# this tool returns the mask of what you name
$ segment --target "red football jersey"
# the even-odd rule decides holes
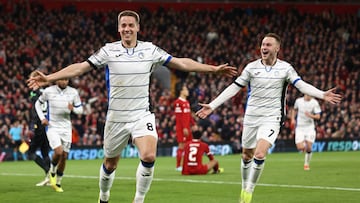
[[[193,140],[186,143],[184,148],[183,169],[182,174],[186,175],[193,174],[206,174],[208,171],[207,166],[202,164],[202,159],[204,154],[205,154],[211,159],[210,157],[213,157],[212,153],[210,152],[208,144],[205,143],[199,140],[193,139]]]
[[[174,109],[176,120],[176,134],[178,142],[184,142],[189,141],[192,139],[191,126],[192,119],[191,115],[191,111],[190,104],[187,100],[180,98],[179,98],[174,101]],[[185,137],[183,131],[184,127],[188,129],[189,135],[188,137]]]

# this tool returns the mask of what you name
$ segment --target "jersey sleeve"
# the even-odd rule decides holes
[[[153,52],[154,56],[154,61],[155,65],[161,65],[166,66],[169,61],[171,60],[172,56],[162,49],[158,47],[155,44],[154,46],[154,54]]]
[[[202,147],[204,152],[209,159],[209,160],[213,160],[214,159],[214,155],[213,154],[210,150],[208,144],[207,144],[203,142],[202,143]]]
[[[294,69],[292,65],[289,64],[289,66],[287,72],[287,81],[292,84],[295,85],[296,82],[302,79],[300,77],[298,74],[295,69]]]
[[[294,105],[294,109],[298,110],[296,109],[298,109],[298,104],[299,106],[298,102],[299,104],[299,99],[296,99]]]
[[[182,112],[184,111],[182,109],[180,103],[175,103],[176,107],[175,108],[175,113],[176,123],[176,127],[179,131],[181,128],[181,130],[183,129],[185,125],[184,124],[184,117]]]
[[[38,97],[38,101],[42,104],[46,102],[47,101],[48,101],[49,88],[51,87],[49,87],[45,89],[44,90]]]
[[[175,100],[173,104],[174,108],[175,115],[177,115],[177,114],[182,112],[180,104],[178,101],[179,100]]]
[[[91,65],[92,66],[96,69],[104,67],[105,65],[108,61],[108,55],[106,50],[107,48],[107,46],[105,45],[88,58],[87,60]]]
[[[77,114],[79,114],[83,113],[83,109],[81,100],[79,95],[76,89],[73,89],[73,90],[75,93],[73,104],[74,107],[73,112]]]
[[[208,144],[207,144],[203,142],[202,143],[202,147],[204,151],[204,153],[208,155],[211,154]]]
[[[249,63],[244,69],[241,74],[234,82],[236,84],[241,87],[245,87],[249,83],[251,76],[249,70]]]
[[[35,102],[35,111],[39,118],[41,120],[45,119],[45,115],[41,107],[41,103],[39,99]]]
[[[319,114],[322,112],[322,111],[320,106],[317,100],[314,99],[314,112],[312,113]]]

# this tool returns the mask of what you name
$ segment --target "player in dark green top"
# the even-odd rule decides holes
[[[36,112],[35,107],[35,103],[40,95],[41,95],[41,89],[38,89],[38,90],[30,92],[30,99],[32,103],[32,112],[31,110],[32,118],[31,128],[33,131],[33,135],[31,138],[30,147],[28,153],[29,159],[33,160],[44,170],[45,174],[45,179],[42,181],[36,184],[36,186],[44,186],[48,185],[49,181],[47,175],[48,172],[50,167],[50,162],[49,153],[50,149],[48,141],[46,134],[46,131],[45,126],[42,125],[40,120]],[[47,109],[46,103],[42,108],[45,113]],[[40,156],[35,152],[40,148],[41,156]],[[36,75],[36,72],[31,73]]]

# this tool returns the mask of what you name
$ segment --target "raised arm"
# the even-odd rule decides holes
[[[205,118],[212,113],[213,110],[222,104],[226,101],[234,96],[241,88],[241,87],[234,83],[233,83],[229,86],[217,97],[209,104],[198,103],[198,104],[203,107],[198,111],[196,113],[197,116],[203,119]]]
[[[51,82],[61,79],[67,79],[75,77],[80,75],[91,70],[91,66],[90,66],[89,62],[85,61],[81,63],[75,63],[68,66],[54,73],[47,75],[46,75],[39,71],[37,71],[38,75],[33,77],[30,77],[27,81],[27,86],[33,89],[37,89],[40,87],[48,85]]]
[[[333,104],[339,104],[342,99],[342,95],[335,93],[336,88],[334,88],[330,89],[325,92],[321,90],[318,89],[310,84],[300,80],[295,85],[295,87],[301,91],[302,93],[307,94],[314,97],[325,100],[326,101]]]
[[[195,61],[189,58],[179,58],[173,57],[169,62],[168,67],[171,68],[176,69],[187,72],[214,72],[222,74],[228,77],[232,77],[237,75],[237,68],[230,66],[227,65],[229,64],[224,64],[216,66],[207,64],[203,64]]]

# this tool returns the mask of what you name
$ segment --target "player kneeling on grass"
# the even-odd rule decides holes
[[[201,132],[199,131],[197,126],[194,126],[193,137],[193,139],[185,144],[184,149],[183,167],[182,171],[182,175],[202,175],[206,174],[212,170],[213,170],[213,174],[221,173],[225,170],[223,168],[219,168],[219,165],[218,160],[215,159],[213,154],[210,152],[208,144],[200,140],[201,136]],[[202,164],[202,158],[204,154],[206,154],[210,161],[206,164]]]

